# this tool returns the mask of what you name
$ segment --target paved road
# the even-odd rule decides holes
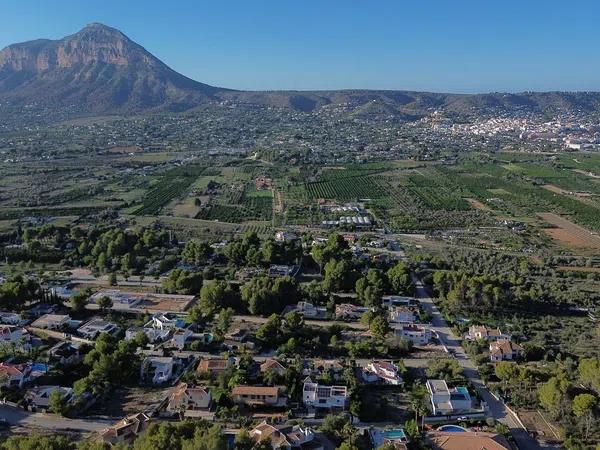
[[[75,419],[69,419],[53,414],[37,413],[33,413],[8,405],[0,404],[0,418],[4,419],[12,425],[26,427],[43,428],[53,430],[87,432],[97,432],[111,425],[114,421]]]
[[[522,428],[512,413],[506,407],[503,403],[495,398],[485,386],[479,375],[476,366],[468,357],[461,345],[460,339],[455,336],[420,280],[414,279],[416,290],[415,296],[419,298],[421,304],[426,312],[430,314],[432,318],[432,329],[438,334],[440,342],[453,352],[463,369],[465,375],[478,392],[482,400],[486,402],[489,407],[489,412],[492,417],[508,426],[520,450],[539,450],[544,448]]]

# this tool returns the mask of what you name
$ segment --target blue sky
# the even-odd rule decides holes
[[[480,0],[474,1],[448,0],[342,1],[282,0],[276,1],[110,0],[6,0],[2,6],[0,17],[0,47],[37,38],[58,38],[75,32],[89,22],[100,22],[118,28],[176,70],[196,80],[215,85],[241,89],[332,89],[353,88],[398,89],[461,92],[573,90],[600,90],[600,1]]]

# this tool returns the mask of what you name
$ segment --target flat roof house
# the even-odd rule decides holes
[[[318,408],[337,409],[345,409],[348,402],[348,391],[346,386],[326,386],[315,383],[308,379],[303,383],[303,401],[306,406]]]
[[[68,315],[52,314],[45,314],[40,317],[30,325],[35,328],[50,329],[59,329],[68,325],[72,318]]]
[[[140,368],[140,378],[143,380],[150,378],[152,384],[160,384],[169,382],[173,377],[175,362],[174,357],[149,356],[144,359]]]
[[[106,333],[114,336],[120,331],[119,327],[114,323],[104,320],[100,318],[94,318],[78,328],[77,332],[83,337],[89,339],[94,339],[102,333]]]
[[[415,320],[415,316],[413,308],[406,306],[391,306],[389,309],[389,321],[396,323],[405,323],[412,324]]]
[[[431,330],[426,327],[413,324],[407,324],[396,330],[396,334],[402,338],[409,340],[415,345],[425,345],[431,341],[432,335]]]
[[[431,408],[433,415],[449,415],[462,412],[469,412],[472,408],[472,403],[470,395],[466,387],[458,387],[449,389],[445,380],[427,380],[426,385],[430,395]]]

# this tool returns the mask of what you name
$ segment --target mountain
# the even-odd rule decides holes
[[[187,109],[213,98],[221,89],[194,81],[174,71],[139,45],[117,30],[101,24],[94,23],[87,26],[77,33],[58,40],[37,40],[8,46],[0,52],[0,98],[18,103],[37,103],[60,106],[78,104],[85,110],[100,112],[143,110],[162,108],[177,110]]]
[[[8,46],[0,52],[0,101],[19,106],[33,104],[57,109],[74,107],[77,112],[88,114],[107,114],[127,112],[182,111],[210,102],[226,101],[250,106],[286,108],[303,112],[331,111],[352,118],[375,120],[413,120],[438,109],[452,115],[467,117],[478,115],[512,113],[554,114],[564,112],[600,113],[600,93],[568,93],[562,92],[509,94],[497,93],[472,95],[398,91],[356,90],[322,91],[274,91],[258,92],[238,91],[215,87],[195,81],[176,72],[118,30],[94,22],[77,33],[58,40],[37,40]]]

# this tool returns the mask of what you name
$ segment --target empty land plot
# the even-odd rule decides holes
[[[553,213],[539,213],[538,216],[556,228],[547,228],[543,230],[553,238],[569,245],[577,247],[585,247],[597,249],[600,249],[600,237],[592,233],[586,229],[580,226],[575,224],[567,219]]]
[[[534,432],[540,440],[548,442],[560,442],[559,436],[547,420],[543,417],[539,411],[533,410],[522,410],[518,411],[518,415],[523,424],[529,432]]]

